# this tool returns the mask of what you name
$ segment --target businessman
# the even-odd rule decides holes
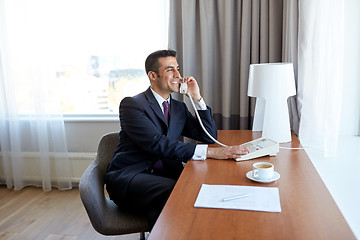
[[[183,169],[183,164],[190,160],[203,160],[207,158],[224,159],[236,158],[248,152],[246,148],[239,146],[212,148],[207,146],[213,142],[204,132],[197,120],[188,110],[185,104],[172,98],[170,93],[179,91],[179,81],[187,83],[189,92],[193,99],[204,126],[213,137],[217,138],[217,129],[211,115],[211,110],[205,103],[196,80],[192,77],[181,78],[179,71],[179,66],[176,59],[176,52],[172,50],[161,50],[150,54],[145,61],[145,67],[151,86],[145,91],[133,97],[124,98],[121,102],[119,109],[120,121],[119,144],[113,158],[109,164],[106,176],[106,185],[110,198],[120,207],[136,213],[146,214],[151,229],[154,225],[174,186]],[[185,143],[179,140],[180,136],[185,136],[206,144]]]

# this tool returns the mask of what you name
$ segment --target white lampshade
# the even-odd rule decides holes
[[[266,63],[264,64],[251,64],[249,72],[248,96],[257,97],[253,125],[253,131],[262,131],[262,137],[268,138],[281,143],[291,141],[291,134],[287,98],[296,94],[295,83],[293,67],[293,63]]]

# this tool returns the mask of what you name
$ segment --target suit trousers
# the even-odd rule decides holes
[[[150,228],[151,230],[154,225],[163,208],[173,189],[176,183],[176,179],[168,177],[160,176],[155,172],[147,170],[143,172],[136,175],[130,182],[128,186],[124,201],[125,207],[122,203],[123,208],[128,206],[129,210],[138,212],[140,214],[146,214]]]

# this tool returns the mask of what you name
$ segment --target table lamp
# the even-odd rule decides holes
[[[262,131],[262,137],[271,139],[279,143],[291,142],[291,134],[289,116],[287,101],[288,97],[296,95],[295,83],[293,67],[293,63],[265,63],[263,64],[251,64],[249,71],[248,96],[257,97],[256,101],[253,125],[253,131]]]

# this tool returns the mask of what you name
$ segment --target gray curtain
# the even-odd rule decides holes
[[[284,36],[283,31],[286,15],[282,11],[288,7],[283,0],[178,0],[170,0],[169,48],[176,50],[178,54],[177,58],[182,70],[183,76],[194,76],[198,82],[203,96],[207,104],[212,107],[218,129],[251,129],[255,103],[255,99],[249,98],[247,92],[249,65],[253,63],[280,62],[284,60],[283,49]],[[288,56],[285,60],[291,60]]]
[[[292,62],[294,66],[294,72],[297,91],[297,95],[289,98],[288,100],[290,117],[290,122],[291,128],[297,136],[299,132],[300,119],[301,105],[297,103],[301,101],[301,94],[298,90],[298,29],[299,25],[298,22],[299,16],[299,12],[298,8],[299,0],[283,0],[283,50],[282,54],[283,58],[283,62]]]

